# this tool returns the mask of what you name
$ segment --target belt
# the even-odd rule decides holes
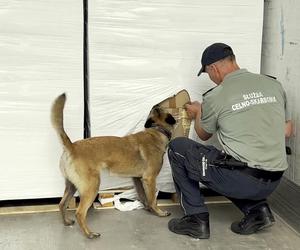
[[[253,168],[247,167],[243,167],[245,168],[235,168],[235,169],[252,176],[258,179],[262,179],[265,181],[275,181],[279,180],[282,176],[284,171],[268,171],[260,169]]]
[[[275,181],[279,180],[282,176],[284,172],[285,171],[270,171],[249,167],[248,167],[247,163],[236,160],[232,157],[228,155],[227,155],[225,159],[221,160],[215,160],[211,162],[218,167],[222,167],[237,170],[244,173],[252,176],[258,179],[262,179],[265,181]]]

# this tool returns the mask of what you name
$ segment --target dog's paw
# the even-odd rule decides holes
[[[98,238],[100,235],[99,233],[91,232],[86,236],[90,239]]]
[[[151,212],[152,211],[150,207],[148,206],[144,206],[144,210]]]
[[[170,215],[171,215],[171,213],[167,211],[161,211],[161,213],[157,214],[161,217],[166,217]]]
[[[68,220],[70,219],[64,221],[64,223],[65,226],[70,226],[74,225],[75,221],[73,220]]]
[[[165,211],[158,209],[160,210],[153,211],[155,210],[152,210],[154,214],[155,214],[160,217],[165,217],[171,215],[171,213],[167,211]]]

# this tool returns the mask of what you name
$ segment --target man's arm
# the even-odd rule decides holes
[[[202,113],[201,108],[201,104],[198,102],[193,102],[190,104],[186,104],[185,107],[187,111],[189,118],[194,120],[194,128],[197,134],[201,140],[205,141],[209,139],[212,135],[212,134],[206,132],[201,126],[201,115]]]
[[[206,132],[201,126],[201,114],[198,118],[198,114],[195,119],[194,126],[194,128],[197,134],[201,140],[205,141],[209,139],[212,135],[212,134]]]

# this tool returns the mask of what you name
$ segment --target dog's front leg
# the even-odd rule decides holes
[[[146,196],[150,210],[150,211],[159,216],[163,217],[168,216],[171,214],[170,212],[161,210],[157,205],[156,192],[156,177],[150,176],[143,176],[142,181]]]
[[[146,210],[150,210],[146,196],[145,192],[141,178],[142,177],[133,177],[133,182],[140,201],[144,205],[144,209]]]

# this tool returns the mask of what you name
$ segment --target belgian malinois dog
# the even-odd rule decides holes
[[[76,211],[76,217],[79,225],[88,238],[94,238],[100,236],[100,233],[91,232],[87,225],[86,220],[87,211],[92,204],[98,194],[100,183],[100,170],[107,167],[111,173],[128,177],[132,177],[140,200],[144,205],[146,209],[159,216],[167,216],[171,213],[162,210],[157,206],[156,195],[156,178],[161,170],[164,154],[176,121],[172,115],[158,106],[152,108],[144,126],[146,129],[140,132],[122,137],[110,136],[102,136],[85,139],[72,142],[64,130],[63,121],[63,111],[66,100],[66,95],[62,94],[56,98],[52,106],[51,115],[52,124],[58,135],[63,147],[63,152],[60,162],[60,167],[65,179],[65,191],[59,205],[64,224],[68,226],[74,224],[74,221],[67,218],[66,213],[66,209],[75,192],[78,190],[80,197],[80,202]]]

